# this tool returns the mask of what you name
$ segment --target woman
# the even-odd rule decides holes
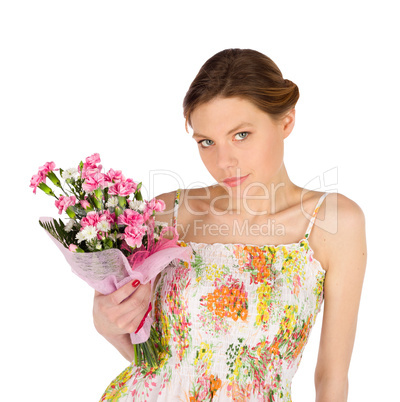
[[[148,301],[152,301],[155,324],[169,352],[157,371],[131,365],[112,382],[101,400],[131,401],[291,401],[291,380],[297,369],[311,329],[324,299],[325,303],[319,353],[315,374],[316,401],[347,401],[348,371],[354,341],[359,303],[366,264],[365,216],[357,204],[343,195],[306,190],[290,182],[283,160],[284,140],[292,131],[295,121],[295,107],[299,94],[297,85],[283,78],[277,66],[266,56],[253,50],[228,49],[216,54],[204,64],[187,92],[184,102],[184,116],[191,127],[203,162],[218,184],[205,188],[179,191],[161,195],[169,211],[157,218],[177,227],[182,245],[193,248],[192,265],[172,264],[160,274],[153,296],[148,285],[128,284],[109,296],[96,294],[94,304],[94,320],[97,330],[131,362],[133,355],[128,333],[135,331],[148,309]]]

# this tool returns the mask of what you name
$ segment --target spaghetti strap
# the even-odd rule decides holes
[[[178,189],[176,192],[174,204],[173,217],[173,227],[176,228],[177,224],[177,220],[179,204],[181,192],[181,189]]]
[[[308,240],[317,215],[320,207],[322,203],[325,198],[329,193],[330,192],[325,192],[320,198],[315,208],[311,219],[306,232],[305,235],[305,239],[307,239]]]

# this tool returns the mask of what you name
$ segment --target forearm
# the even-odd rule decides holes
[[[316,402],[347,402],[348,394],[348,379],[335,380],[327,378],[322,378],[315,382],[316,392]]]
[[[134,353],[133,346],[130,339],[130,335],[128,334],[124,334],[122,335],[108,336],[104,336],[105,339],[110,343],[120,352],[122,356],[130,362],[134,361]]]

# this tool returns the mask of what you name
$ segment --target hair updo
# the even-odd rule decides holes
[[[249,101],[276,120],[280,119],[289,111],[294,108],[299,98],[299,90],[296,84],[284,78],[278,66],[267,56],[257,51],[250,49],[227,49],[217,53],[205,62],[190,86],[183,101],[183,105],[186,129],[188,123],[191,127],[191,114],[196,107],[217,97],[229,98],[234,97],[239,97]]]

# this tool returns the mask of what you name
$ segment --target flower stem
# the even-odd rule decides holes
[[[165,350],[161,343],[159,335],[157,331],[154,327],[151,327],[149,339],[145,342],[138,344],[133,344],[134,354],[134,361],[136,366],[140,366],[144,363],[151,368],[155,368],[159,367],[160,361],[160,356]]]

